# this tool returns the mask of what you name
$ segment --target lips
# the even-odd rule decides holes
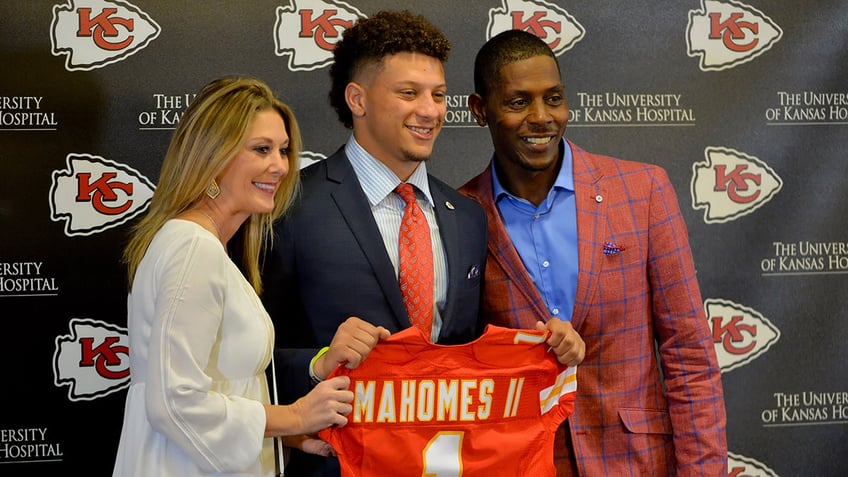
[[[520,139],[525,142],[536,145],[545,145],[551,142],[554,136],[534,137],[529,137],[525,136]]]
[[[427,136],[428,135],[432,134],[434,128],[417,127],[413,126],[407,126],[408,129],[418,134]]]
[[[277,187],[273,184],[270,184],[258,182],[254,182],[254,185],[258,188],[267,192],[273,193],[275,191],[275,187]]]

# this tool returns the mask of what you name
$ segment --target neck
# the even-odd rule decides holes
[[[206,217],[214,228],[214,232],[219,239],[223,241],[221,231],[219,226],[217,222],[207,212],[202,209],[198,208],[196,210]]]

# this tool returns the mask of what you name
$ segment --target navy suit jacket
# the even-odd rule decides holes
[[[275,359],[276,383],[282,403],[289,403],[306,394],[311,386],[308,373],[309,362],[318,349],[329,344],[339,325],[352,315],[394,332],[410,327],[410,323],[402,298],[396,274],[371,211],[368,200],[342,147],[335,154],[301,171],[302,193],[290,211],[276,223],[273,248],[265,259],[263,273],[263,301],[272,318],[276,330]],[[429,185],[435,207],[435,214],[445,251],[449,280],[445,305],[440,311],[443,323],[437,343],[453,344],[471,341],[481,335],[483,326],[479,316],[487,248],[487,218],[481,206],[433,176],[429,176]],[[338,475],[338,466],[333,460],[294,452],[286,469],[288,475],[323,476]],[[318,469],[329,465],[329,470]]]

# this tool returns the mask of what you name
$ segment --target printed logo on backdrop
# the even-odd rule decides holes
[[[51,27],[51,53],[55,56],[67,55],[65,67],[69,71],[88,71],[121,61],[145,48],[158,36],[161,30],[160,26],[142,10],[129,2],[118,0],[68,0],[68,5],[54,5]]]
[[[771,245],[774,256],[763,258],[760,263],[761,272],[763,276],[812,275],[848,274],[848,241],[816,241],[802,240],[794,242],[773,241]]]
[[[560,6],[541,0],[502,0],[502,8],[493,8],[489,10],[489,20],[487,28],[487,40],[504,31],[515,29],[527,31],[543,39],[557,57],[571,48],[585,36],[585,29],[573,16]]]
[[[69,322],[70,335],[56,336],[53,361],[54,383],[56,387],[68,386],[68,398],[72,401],[88,401],[103,397],[128,387],[130,379],[128,337],[127,329],[97,320],[72,318]]]
[[[570,109],[569,127],[622,127],[645,126],[667,127],[696,126],[696,119],[693,109],[686,105],[682,93],[633,93],[611,92],[595,93],[577,92],[578,103]]]
[[[43,96],[0,96],[0,130],[17,131],[57,130],[58,124],[54,112],[42,110],[42,106]]]
[[[302,169],[327,158],[326,157],[324,154],[307,151],[302,151],[298,156],[299,165],[299,169]]]
[[[139,130],[174,130],[186,109],[197,93],[171,94],[154,93],[152,96],[153,100],[153,107],[148,110],[140,112],[138,116]]]
[[[48,427],[9,427],[5,426],[0,432],[0,464],[31,464],[62,461],[64,454],[61,443],[48,441]]]
[[[468,100],[469,94],[457,94],[453,95],[446,95],[446,111],[442,128],[460,128],[471,127],[478,128],[479,126],[476,121],[468,106]]]
[[[842,92],[790,91],[776,91],[777,105],[767,108],[765,112],[765,117],[768,126],[780,126],[789,125],[796,126],[819,125],[848,125],[848,93]]]
[[[764,427],[785,427],[827,425],[848,425],[848,391],[835,391],[827,392],[805,391],[803,392],[770,392],[775,407],[763,409],[761,413],[761,420]]]
[[[60,293],[54,277],[47,275],[42,269],[44,262],[0,262],[0,297],[7,297],[56,296]]]
[[[152,197],[155,186],[143,175],[131,167],[93,155],[72,153],[67,156],[67,169],[53,171],[49,196],[51,219],[56,222],[65,221],[65,235],[70,236],[88,236],[121,225],[142,213],[147,207]]]
[[[702,0],[701,10],[690,10],[686,32],[687,54],[691,57],[700,57],[699,67],[703,71],[717,71],[729,69],[752,60],[772,48],[782,36],[782,29],[770,18],[755,8],[740,2],[730,0],[724,1]]]
[[[764,316],[752,309],[728,300],[720,299],[707,299],[704,303],[705,312],[711,329],[718,361],[723,373],[746,365],[769,350],[780,339],[780,331]]]
[[[704,222],[709,223],[725,223],[750,214],[771,200],[782,189],[783,181],[772,168],[758,158],[730,148],[720,147],[706,147],[705,152],[706,162],[693,162],[693,175],[691,183],[692,206],[695,210],[704,209]]]
[[[728,451],[728,477],[780,477],[774,471],[764,464],[754,459],[733,453]]]
[[[342,32],[349,27],[357,20],[367,16],[353,6],[340,0],[290,0],[286,6],[278,6],[276,10],[276,20],[274,28],[275,54],[279,56],[289,56],[288,68],[292,71],[310,71],[330,65],[333,61],[332,54],[336,43],[341,37]]]

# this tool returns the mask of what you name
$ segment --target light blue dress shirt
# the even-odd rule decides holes
[[[495,201],[510,238],[537,288],[545,301],[545,305],[551,316],[567,321],[571,320],[575,300],[578,271],[578,245],[574,188],[572,151],[564,140],[563,155],[561,168],[553,186],[538,207],[526,200],[509,193],[503,188],[492,163],[493,190]]]

